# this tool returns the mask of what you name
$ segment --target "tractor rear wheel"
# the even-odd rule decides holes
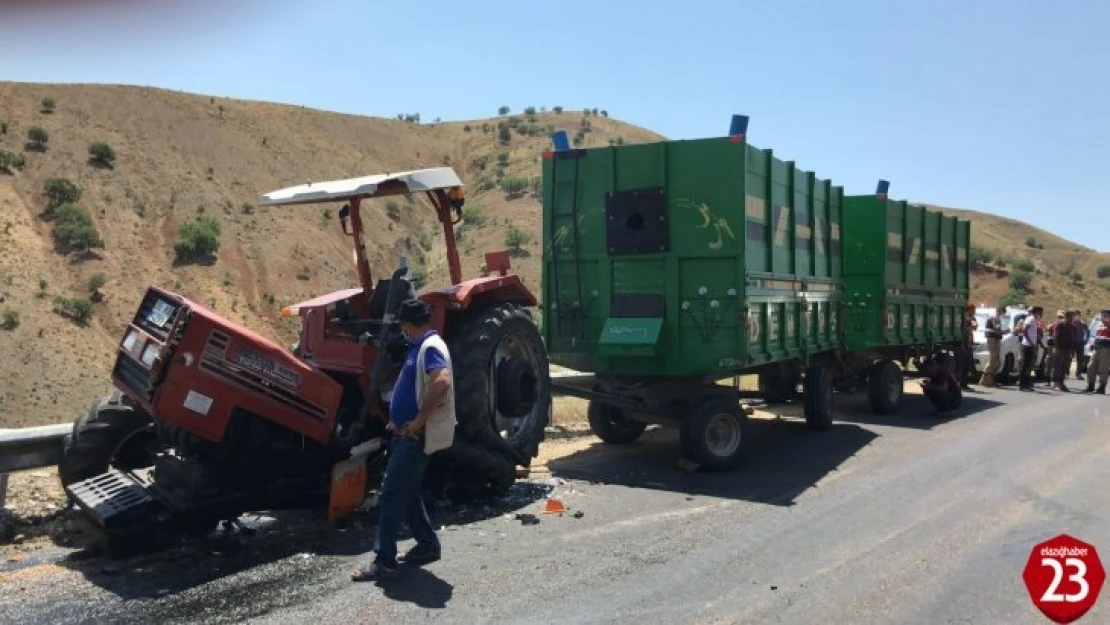
[[[469,312],[451,326],[448,339],[452,355],[457,417],[456,442],[450,453],[454,461],[454,477],[484,481],[498,490],[507,489],[516,479],[516,465],[527,466],[536,455],[549,421],[551,397],[547,352],[538,329],[527,309],[514,304],[503,303],[491,307]]]
[[[126,396],[117,391],[108,396],[96,399],[91,404],[86,414],[76,419],[72,432],[63,438],[63,454],[58,466],[59,476],[63,487],[103,473],[112,468],[126,471],[151,466],[153,462],[153,447],[158,440],[152,429],[153,420],[150,415],[130,402]]]

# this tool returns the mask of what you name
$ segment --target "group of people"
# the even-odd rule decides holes
[[[1076,379],[1082,381],[1087,373],[1085,393],[1105,394],[1107,381],[1110,376],[1110,310],[1101,311],[1099,325],[1095,333],[1092,354],[1088,363],[1085,348],[1090,338],[1090,328],[1084,322],[1080,310],[1062,310],[1057,312],[1056,319],[1050,323],[1045,323],[1043,307],[1037,306],[1031,309],[1030,314],[1018,320],[1009,331],[1020,338],[1021,350],[1019,384],[1020,391],[1034,391],[1033,372],[1036,366],[1039,350],[1044,349],[1046,384],[1062,392],[1071,391],[1064,382],[1069,376],[1074,360],[1076,367]],[[997,376],[1001,366],[1001,342],[1008,332],[1003,328],[1002,317],[1007,309],[1000,307],[987,319],[984,331],[989,357],[981,383],[984,387],[998,387]],[[969,313],[968,334],[977,329],[973,309]]]

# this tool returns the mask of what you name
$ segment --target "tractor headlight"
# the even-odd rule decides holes
[[[125,337],[122,345],[124,350],[131,352],[133,351],[139,339],[139,333],[135,330],[130,330]]]
[[[152,367],[159,350],[159,345],[155,342],[152,341],[147,344],[142,353],[141,358],[141,362],[148,367]]]

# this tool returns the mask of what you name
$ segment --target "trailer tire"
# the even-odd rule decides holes
[[[899,408],[903,392],[903,375],[901,370],[892,360],[880,360],[872,365],[868,381],[868,397],[870,405],[873,411],[878,414],[886,415],[895,413]]]
[[[793,398],[796,393],[796,379],[786,367],[781,365],[761,371],[758,376],[758,387],[765,404],[782,404]]]
[[[726,471],[732,469],[741,461],[748,447],[748,422],[747,415],[736,398],[717,395],[700,398],[691,405],[689,414],[683,422],[680,434],[681,445],[685,455],[704,468],[714,471]]]
[[[826,365],[814,365],[807,370],[804,382],[803,406],[806,424],[812,430],[821,431],[829,429],[833,422],[833,396],[834,392],[831,372]]]
[[[152,428],[153,420],[150,415],[130,402],[123,394],[117,391],[111,395],[94,400],[86,413],[75,420],[72,432],[63,438],[63,451],[58,467],[59,477],[63,487],[106,472],[111,468],[129,470],[149,466],[153,461],[147,445],[157,440]]]
[[[628,418],[624,415],[623,411],[615,407],[595,401],[590,401],[588,405],[587,418],[592,432],[606,444],[624,444],[632,442],[639,438],[647,427],[647,423]]]
[[[470,479],[484,480],[499,489],[515,482],[515,465],[528,466],[537,453],[550,417],[551,391],[546,349],[537,327],[526,309],[516,304],[501,303],[496,305],[467,312],[450,326],[449,335],[455,389],[457,425],[455,446],[451,451],[456,469],[455,480]],[[507,438],[501,435],[502,428],[515,425]]]

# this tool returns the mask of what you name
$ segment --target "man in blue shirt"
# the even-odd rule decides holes
[[[423,476],[429,460],[428,454],[444,447],[443,435],[444,427],[449,428],[448,439],[453,431],[453,400],[450,358],[445,345],[437,332],[428,325],[430,314],[423,301],[412,299],[402,302],[398,318],[403,332],[411,341],[390,401],[390,421],[388,427],[393,433],[389,445],[387,465],[379,496],[379,517],[375,547],[376,557],[370,568],[358,568],[351,578],[355,581],[381,580],[397,576],[398,560],[406,562],[431,562],[439,559],[441,547],[420,494]],[[397,558],[397,535],[403,521],[407,523],[418,544],[406,554]],[[444,423],[445,415],[452,423]]]

